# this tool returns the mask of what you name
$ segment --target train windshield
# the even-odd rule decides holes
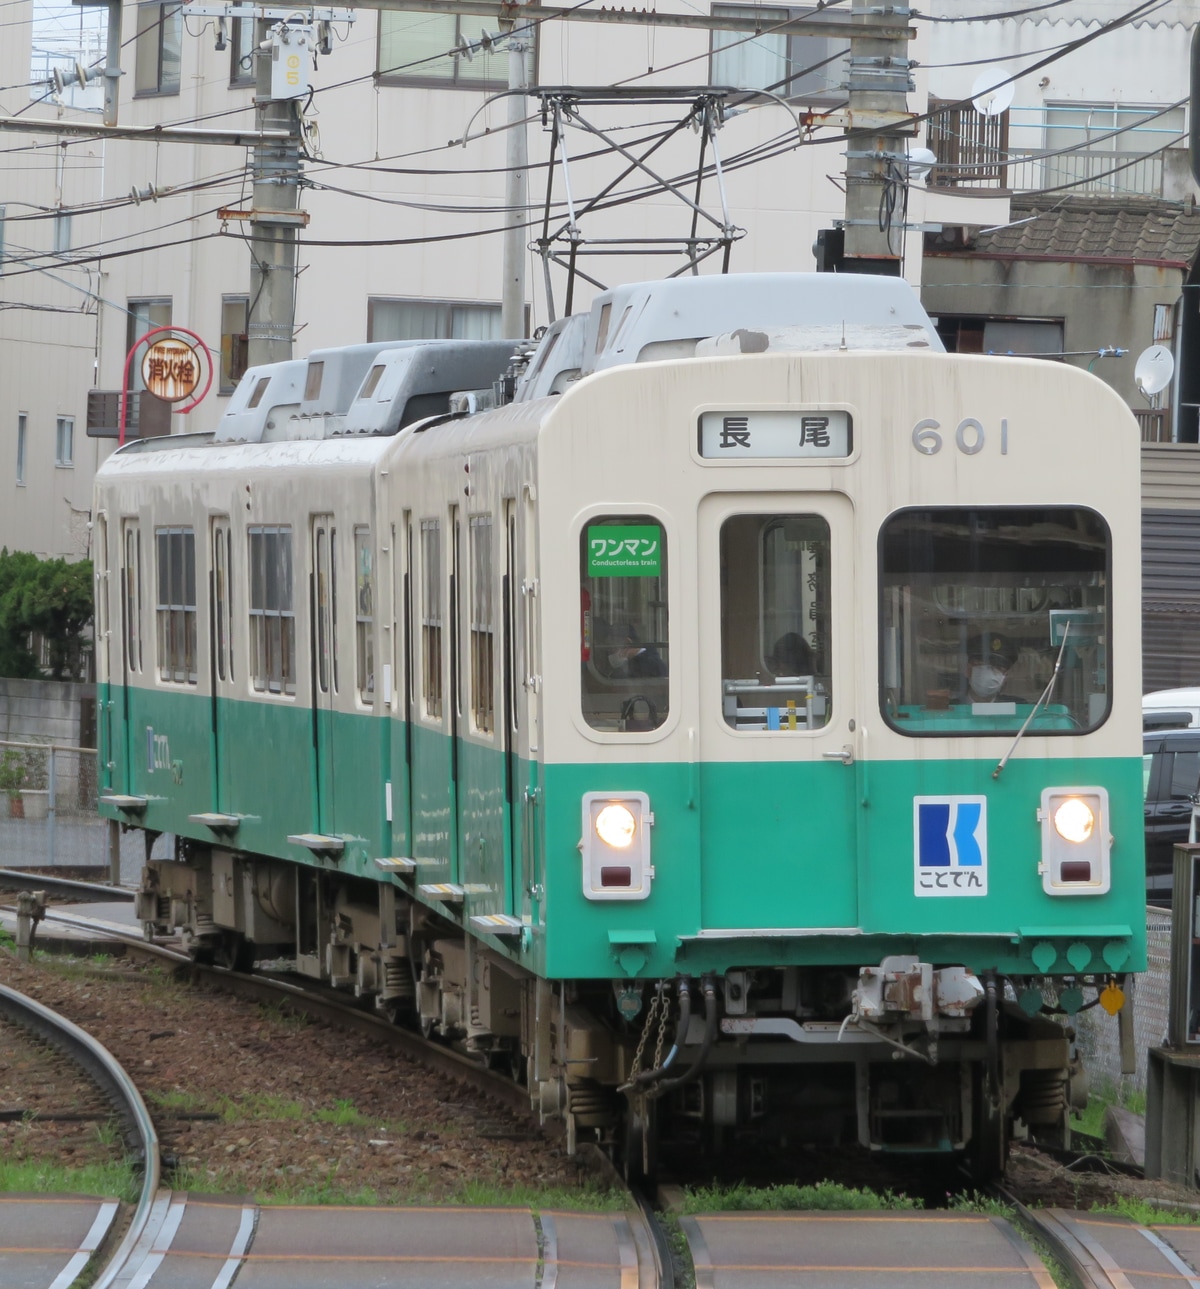
[[[653,731],[663,724],[668,716],[669,662],[666,531],[658,520],[647,516],[606,516],[589,519],[580,535],[582,713],[590,726],[597,730],[632,733]]]
[[[891,517],[881,530],[881,706],[892,727],[912,735],[1016,733],[1033,713],[1029,733],[1077,733],[1095,728],[1106,718],[1110,699],[1108,674],[1110,533],[1103,519],[1090,509],[1057,507],[906,510]]]

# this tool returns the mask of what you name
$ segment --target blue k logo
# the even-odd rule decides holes
[[[915,892],[918,896],[987,895],[987,856],[986,797],[979,796],[914,797],[914,874]]]

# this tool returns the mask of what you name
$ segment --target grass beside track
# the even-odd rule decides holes
[[[886,1190],[881,1193],[826,1181],[815,1185],[782,1184],[765,1187],[755,1187],[740,1183],[729,1186],[718,1185],[688,1188],[678,1210],[682,1215],[725,1211],[774,1211],[917,1210],[923,1208],[922,1203],[903,1194]]]
[[[0,1161],[0,1193],[81,1194],[110,1197],[133,1203],[141,1193],[142,1179],[140,1170],[129,1161],[86,1165],[74,1168],[51,1165],[41,1161]]]

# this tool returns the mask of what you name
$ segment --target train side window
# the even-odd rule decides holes
[[[331,570],[329,530],[327,523],[317,523],[314,529],[315,620],[316,638],[317,687],[320,694],[329,694],[331,686],[331,636],[334,632],[334,616],[331,610]]]
[[[130,672],[140,673],[143,669],[141,613],[142,585],[140,530],[136,520],[124,520],[123,525],[122,579],[122,608],[126,666]]]
[[[251,684],[256,691],[290,695],[296,693],[295,624],[293,582],[292,531],[291,526],[252,526],[247,529],[249,570],[249,618],[251,657]]]
[[[157,584],[157,647],[159,680],[170,683],[196,684],[198,679],[196,651],[197,641],[197,616],[194,530],[190,528],[157,528],[155,532]]]
[[[442,651],[442,635],[441,534],[439,521],[434,518],[420,521],[421,549],[421,635],[423,715],[434,720],[441,721],[443,706]]]
[[[475,732],[490,734],[494,726],[494,636],[492,520],[490,515],[472,515],[469,520],[469,547],[471,594],[469,607],[471,704],[472,723]]]
[[[887,518],[880,532],[881,641],[880,708],[893,729],[912,735],[1016,734],[1027,724],[1029,734],[1074,734],[1099,727],[1109,711],[1111,534],[1101,515],[1081,507],[911,508]]]
[[[720,545],[722,712],[727,725],[739,731],[804,731],[825,727],[831,716],[832,682],[830,654],[831,542],[829,523],[821,516],[808,514],[749,514],[729,517],[721,527]]]
[[[374,632],[374,586],[373,553],[370,528],[358,525],[354,530],[355,554],[356,671],[357,686],[360,699],[367,704],[373,703],[375,688]]]
[[[580,537],[581,712],[591,728],[604,731],[647,732],[662,726],[669,713],[668,555],[665,529],[657,519],[645,516],[597,516],[585,522]]]

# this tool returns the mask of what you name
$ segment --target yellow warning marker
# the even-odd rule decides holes
[[[1115,980],[1110,979],[1109,983],[1101,993],[1099,999],[1100,1004],[1110,1016],[1115,1016],[1122,1008],[1126,1000],[1125,992],[1116,984]]]
[[[787,728],[792,731],[797,730],[797,725],[796,704],[795,699],[789,699],[787,703],[787,722],[788,720]]]

